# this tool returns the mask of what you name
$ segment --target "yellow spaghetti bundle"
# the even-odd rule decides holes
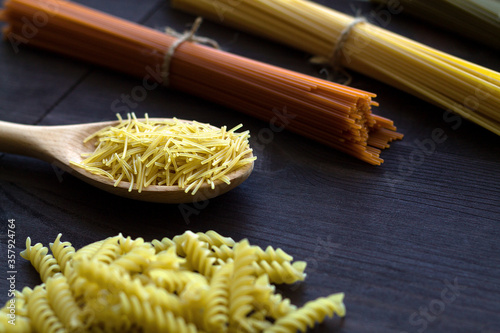
[[[189,41],[190,33],[180,38],[96,11],[68,1],[48,0],[7,0],[0,16],[8,23],[4,30],[4,37],[15,47],[27,44],[39,47],[127,73],[143,79],[143,86],[153,89],[161,84],[192,94],[248,114],[269,122],[276,128],[286,129],[320,142],[377,166],[383,162],[380,156],[381,150],[389,147],[389,143],[402,137],[390,120],[372,114],[371,106],[378,104],[373,101],[375,94],[337,84],[252,60]],[[27,20],[40,20],[36,34],[29,39],[23,37]]]
[[[276,293],[274,284],[283,283],[289,284],[304,280],[306,262],[296,261],[281,249],[265,248],[251,245],[247,240],[236,242],[213,231],[195,233],[188,231],[171,239],[167,238],[146,242],[141,238],[133,239],[120,235],[90,244],[77,251],[69,242],[61,242],[61,233],[50,246],[52,254],[48,254],[48,248],[39,243],[32,246],[30,237],[26,242],[26,250],[20,254],[30,261],[44,279],[42,284],[32,289],[26,286],[21,292],[17,291],[14,299],[15,319],[10,319],[11,300],[0,311],[0,332],[169,332],[212,332],[216,333],[245,332],[289,333],[304,332],[334,315],[344,316],[343,292],[313,300],[298,308],[287,299]]]
[[[302,50],[322,58],[322,62],[331,64],[334,68],[347,67],[396,87],[470,120],[500,136],[500,73],[474,64],[429,47],[369,23],[361,18],[354,18],[311,1],[297,0],[171,0],[172,6],[216,21],[266,37]]]
[[[105,176],[115,181],[115,186],[124,181],[130,183],[129,192],[135,187],[139,192],[151,185],[168,186],[179,186],[194,195],[203,183],[208,183],[213,190],[216,181],[222,181],[229,184],[230,180],[228,174],[254,161],[248,140],[250,132],[235,133],[242,125],[237,126],[229,130],[225,127],[217,128],[205,123],[181,121],[177,119],[161,120],[148,119],[139,120],[133,115],[128,114],[128,119],[115,126],[105,128],[86,138],[85,142],[97,138],[95,152],[81,156],[85,158],[81,163],[70,161],[74,165],[80,167],[92,173]]]

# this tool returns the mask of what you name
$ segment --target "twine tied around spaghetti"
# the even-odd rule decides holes
[[[197,17],[192,26],[190,30],[180,33],[171,28],[167,27],[165,30],[165,33],[174,37],[178,38],[170,47],[166,52],[162,66],[162,70],[161,75],[163,80],[163,84],[168,87],[170,83],[170,70],[171,62],[174,56],[176,49],[183,43],[187,41],[212,46],[213,48],[220,49],[219,44],[215,40],[205,37],[195,35],[201,25],[202,21],[203,21],[201,17]]]
[[[331,56],[327,59],[321,56],[311,58],[310,62],[314,64],[329,65],[333,69],[333,73],[328,73],[328,80],[335,81],[337,74],[341,72],[347,79],[343,82],[338,82],[348,86],[352,81],[352,76],[345,70],[343,68],[341,64],[342,53],[344,49],[344,46],[348,39],[352,30],[356,26],[361,23],[365,23],[368,21],[363,17],[356,17],[346,26],[342,32],[341,32]]]

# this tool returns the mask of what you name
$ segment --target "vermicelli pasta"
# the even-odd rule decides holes
[[[254,33],[291,46],[317,56],[314,60],[336,67],[340,65],[357,71],[391,85],[457,114],[495,133],[500,135],[500,73],[477,65],[429,47],[369,23],[365,20],[357,20],[358,24],[351,26],[355,18],[314,2],[303,0],[170,0],[172,6],[213,20],[228,25]],[[341,48],[340,63],[332,63],[337,43],[345,38],[345,42]],[[420,1],[413,1],[421,6],[425,4],[435,8],[436,2]],[[492,18],[498,31],[498,12]],[[495,44],[498,44],[498,37],[490,28],[489,32],[495,37]],[[465,23],[460,21],[462,31]],[[397,2],[396,7],[400,8],[401,3]],[[406,6],[406,1],[401,2]]]
[[[178,39],[167,34],[96,11],[68,1],[46,0],[7,0],[1,16],[8,24],[4,31],[5,38],[16,45],[25,43],[124,72],[142,78],[149,88],[168,82],[169,86],[243,112],[269,122],[276,128],[288,129],[375,165],[383,163],[379,155],[391,141],[402,138],[402,134],[396,133],[392,121],[372,114],[371,107],[378,104],[372,100],[375,94],[344,86],[252,60],[191,42],[185,42],[177,46],[167,68],[163,67],[165,59]],[[47,17],[47,24],[39,27],[37,35],[28,41],[22,40],[23,17],[32,17],[43,12]],[[94,172],[109,176],[109,173],[96,168]]]
[[[228,174],[252,162],[257,158],[252,156],[252,150],[249,146],[249,132],[236,133],[241,125],[228,130],[225,126],[219,129],[204,123],[181,121],[177,119],[158,121],[148,119],[138,120],[133,113],[126,121],[122,121],[119,125],[105,128],[90,136],[86,140],[97,138],[95,151],[89,155],[84,155],[85,159],[80,163],[69,161],[74,165],[93,173],[105,176],[114,181],[116,186],[123,181],[129,183],[129,191],[135,188],[140,192],[151,185],[177,186],[194,195],[203,183],[208,183],[213,189],[216,181],[230,182]]]
[[[332,315],[345,316],[342,292],[312,301],[299,308],[291,304],[290,300],[277,293],[267,272],[256,269],[254,262],[260,257],[264,261],[279,258],[280,263],[272,261],[276,265],[288,265],[296,269],[296,279],[282,279],[276,283],[291,283],[304,278],[305,263],[298,261],[292,263],[292,258],[282,250],[275,250],[269,246],[266,251],[244,240],[236,242],[213,231],[196,234],[188,231],[172,240],[163,239],[160,243],[166,246],[162,249],[157,248],[158,241],[146,242],[141,238],[133,240],[120,234],[76,251],[73,256],[62,256],[66,269],[47,277],[45,282],[33,289],[26,288],[21,292],[16,292],[17,326],[8,324],[9,302],[0,311],[0,331],[5,332],[206,332],[220,333],[229,332],[303,332]],[[233,255],[223,261],[210,249],[225,246],[231,249]],[[56,251],[62,247],[72,249],[71,242],[61,242],[61,234],[54,243]],[[32,248],[28,241],[28,249]]]

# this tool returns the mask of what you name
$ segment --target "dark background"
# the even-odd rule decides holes
[[[143,203],[116,197],[91,187],[45,162],[9,154],[0,154],[0,212],[2,247],[0,254],[0,302],[7,302],[7,219],[16,219],[16,288],[39,284],[37,273],[20,256],[26,236],[47,245],[60,233],[77,247],[120,233],[149,240],[180,234],[186,230],[201,231],[212,229],[238,240],[248,238],[253,245],[281,247],[296,259],[309,261],[306,282],[279,289],[297,305],[320,296],[342,291],[346,294],[347,317],[344,322],[329,319],[314,332],[500,332],[500,233],[499,229],[500,203],[500,138],[484,129],[466,121],[455,127],[443,120],[444,111],[398,90],[354,72],[352,86],[377,93],[380,106],[374,112],[392,119],[406,137],[381,154],[386,162],[377,168],[287,131],[277,133],[270,139],[264,135],[270,124],[182,93],[161,88],[150,92],[134,111],[139,115],[147,112],[150,117],[178,117],[231,127],[240,123],[251,132],[258,159],[253,173],[247,181],[231,192],[202,204],[185,206]],[[0,120],[39,125],[71,124],[116,119],[110,103],[142,82],[125,75],[27,47],[16,54],[8,42],[0,43]],[[319,77],[326,72],[307,64],[310,55],[206,21],[198,34],[217,39],[224,50]],[[500,70],[497,51],[412,19],[403,12],[382,22],[386,28],[452,54],[496,70]],[[78,0],[83,4],[155,28],[170,26],[181,31],[188,27],[195,17],[171,9],[165,0]],[[362,1],[324,1],[318,2],[352,15],[359,11],[375,24],[385,8]],[[408,163],[418,152],[416,141],[430,139],[434,129],[443,129],[447,139],[419,163]],[[453,295],[449,283],[459,286]]]

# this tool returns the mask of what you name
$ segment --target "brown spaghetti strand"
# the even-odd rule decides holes
[[[239,56],[188,41],[177,46],[169,65],[169,87],[192,94],[270,122],[334,148],[374,165],[380,165],[383,161],[379,155],[393,140],[400,139],[404,136],[396,132],[392,121],[372,114],[371,107],[378,104],[372,100],[375,94],[323,80]],[[1,16],[8,24],[4,30],[4,37],[14,43],[21,44],[25,43],[146,79],[154,79],[159,83],[165,83],[161,75],[166,53],[179,38],[67,1],[53,0],[6,0]],[[36,36],[28,40],[23,37],[23,27],[25,20],[34,17],[43,13],[48,18],[45,25],[39,27]]]

